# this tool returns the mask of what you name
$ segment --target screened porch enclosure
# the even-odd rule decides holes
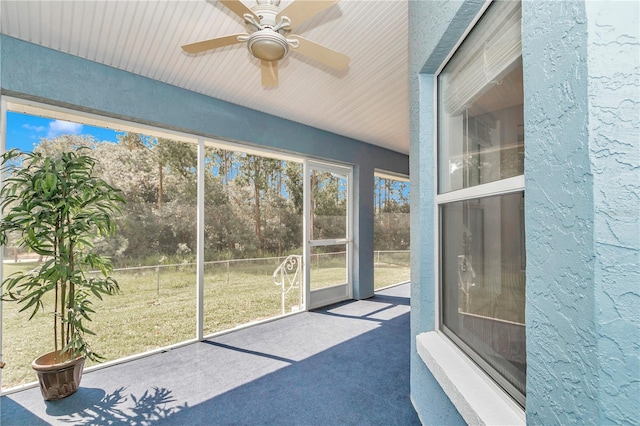
[[[119,282],[121,292],[98,303],[91,327],[96,334],[89,343],[108,363],[166,350],[234,329],[351,298],[353,282],[354,230],[352,166],[313,163],[320,170],[311,174],[305,187],[304,169],[309,161],[305,158],[246,147],[88,115],[69,110],[50,109],[43,105],[4,98],[4,115],[10,127],[51,127],[53,122],[67,129],[67,133],[48,134],[29,149],[48,154],[86,146],[96,155],[98,173],[123,191],[127,202],[114,236],[94,241],[95,250],[112,258],[115,268],[112,276]],[[384,179],[376,181],[376,190],[380,215],[375,224],[376,243],[371,255],[376,289],[408,281],[408,180],[394,190],[396,184]],[[2,354],[7,366],[2,372],[2,392],[13,392],[21,386],[33,386],[34,376],[29,364],[37,355],[49,351],[48,311],[28,322],[15,304],[4,302],[2,308]],[[30,270],[45,260],[9,244],[3,250],[3,278],[18,270]],[[5,149],[30,148],[7,136]],[[314,243],[305,247],[304,231],[314,236]],[[300,260],[293,268],[288,262],[293,258]],[[289,276],[277,275],[286,268]]]

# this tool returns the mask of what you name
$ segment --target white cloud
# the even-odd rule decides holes
[[[53,138],[59,136],[63,134],[78,134],[82,132],[83,124],[74,123],[60,120],[56,120],[49,123],[49,130],[46,138]]]
[[[27,124],[23,124],[22,127],[24,129],[36,132],[44,132],[46,129],[46,127],[42,126],[35,126]]]

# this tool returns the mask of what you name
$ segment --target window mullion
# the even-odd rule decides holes
[[[462,189],[442,194],[438,194],[436,197],[437,204],[441,204],[488,196],[507,194],[524,190],[525,184],[524,174],[514,177]]]

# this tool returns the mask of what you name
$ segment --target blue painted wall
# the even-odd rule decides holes
[[[637,2],[523,2],[523,53],[525,98],[527,265],[527,421],[532,424],[580,423],[585,424],[637,424],[640,418],[640,320],[639,231],[640,145],[639,141],[640,69],[639,10]]]
[[[599,385],[598,395],[599,423],[640,423],[640,171],[640,1],[618,3],[614,9],[604,2],[586,2],[588,41],[587,50],[589,118],[589,154],[593,179],[594,243],[595,260],[594,269],[594,299]]]
[[[434,199],[436,180],[434,172],[434,74],[450,52],[482,5],[483,1],[442,1],[409,1],[409,37],[410,63],[409,67],[410,97],[410,165],[412,182],[411,237],[411,332],[412,336],[411,359],[411,395],[413,403],[424,424],[445,425],[465,424],[462,418],[418,355],[415,344],[415,335],[435,329],[435,285],[434,258],[436,251],[434,244]]]
[[[324,131],[226,102],[93,62],[9,37],[0,34],[0,88],[4,94],[134,122],[142,123],[202,136],[260,146],[316,158],[355,165],[356,210],[361,216],[354,238],[359,254],[354,263],[359,267],[354,276],[354,296],[359,299],[373,296],[373,220],[374,168],[407,175],[409,171],[408,156],[359,141]]]
[[[524,1],[523,6],[523,55],[525,102],[525,149],[527,268],[527,422],[531,424],[638,424],[640,417],[640,222],[640,71],[639,2],[547,2]],[[433,75],[480,7],[478,1],[410,1],[410,36],[412,220],[412,335],[434,329],[434,288],[434,174]],[[411,384],[412,400],[424,422],[430,424],[453,423],[452,408],[412,347]]]
[[[523,57],[525,102],[526,222],[527,266],[527,415],[529,422],[534,424],[578,422],[584,424],[597,422],[597,353],[594,349],[595,337],[593,294],[593,187],[588,148],[587,59],[586,45],[587,29],[583,2],[562,2],[555,5],[523,4],[523,34],[527,34],[527,42],[523,44]]]

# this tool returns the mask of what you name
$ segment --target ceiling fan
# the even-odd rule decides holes
[[[298,35],[291,34],[292,26],[297,25],[335,4],[340,0],[294,0],[283,9],[279,8],[280,0],[256,0],[257,4],[250,8],[238,0],[218,0],[225,6],[244,20],[247,32],[235,34],[183,45],[182,49],[187,53],[194,54],[217,48],[246,42],[248,49],[252,55],[261,60],[261,66],[262,86],[271,87],[278,85],[278,61],[286,56],[290,49],[337,70],[344,70],[349,64],[349,57],[329,48],[306,39]]]

